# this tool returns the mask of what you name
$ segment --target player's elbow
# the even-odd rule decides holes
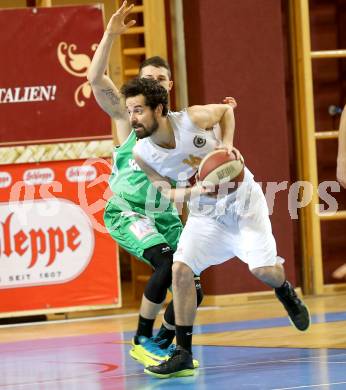
[[[99,75],[91,69],[89,68],[88,72],[87,73],[87,79],[92,87],[95,86],[99,85],[102,79],[102,76]]]
[[[225,113],[229,113],[228,114],[233,116],[234,114],[234,108],[230,105],[226,104],[225,107]]]
[[[88,82],[90,83],[91,87],[97,86],[98,84],[97,79],[94,75],[90,74],[88,74],[87,77]]]

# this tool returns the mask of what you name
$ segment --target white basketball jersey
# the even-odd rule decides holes
[[[138,141],[134,149],[144,162],[162,176],[173,180],[177,182],[184,182],[188,179],[194,176],[202,159],[210,152],[214,150],[221,142],[216,137],[214,131],[205,130],[198,127],[193,123],[186,110],[178,112],[169,112],[167,117],[174,131],[176,147],[172,149],[163,148],[155,144],[150,137],[145,138]]]

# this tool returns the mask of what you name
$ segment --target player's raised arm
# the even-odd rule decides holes
[[[241,158],[240,152],[233,146],[233,142],[235,127],[235,121],[233,107],[231,104],[208,104],[210,105],[196,106],[192,106],[187,109],[187,111],[191,119],[198,127],[203,128],[208,128],[212,127],[216,124],[219,123],[221,130],[221,138],[223,146],[227,149],[229,153],[233,152],[237,155],[237,160]]]
[[[346,188],[346,105],[345,105],[341,116],[339,129],[338,146],[337,169],[337,179],[344,188]]]
[[[87,78],[90,84],[96,99],[101,108],[116,120],[118,138],[121,144],[127,137],[131,130],[128,120],[127,112],[123,98],[111,79],[105,74],[112,46],[115,38],[125,32],[127,29],[135,24],[134,20],[124,23],[133,6],[132,4],[128,8],[125,0],[121,7],[112,16],[109,22],[102,38],[95,53],[88,71]]]

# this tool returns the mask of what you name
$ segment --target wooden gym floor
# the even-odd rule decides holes
[[[282,307],[276,299],[259,301],[249,304],[214,307],[202,307],[198,312],[194,340],[194,355],[200,362],[200,367],[194,377],[163,380],[152,378],[143,373],[143,367],[129,357],[130,341],[137,324],[137,314],[135,308],[130,308],[125,312],[111,316],[13,325],[1,325],[0,330],[0,389],[17,390],[39,389],[56,390],[80,390],[137,389],[241,389],[277,390],[292,389],[346,389],[346,293],[340,293],[336,295],[306,298],[312,317],[312,327],[306,332],[300,333],[291,326]]]

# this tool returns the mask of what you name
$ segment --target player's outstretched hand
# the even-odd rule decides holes
[[[125,19],[130,13],[134,5],[132,4],[127,7],[127,1],[125,0],[122,5],[112,16],[107,26],[106,30],[109,34],[114,35],[119,35],[124,33],[125,32],[137,22],[134,20],[130,20],[129,22],[125,23]]]

